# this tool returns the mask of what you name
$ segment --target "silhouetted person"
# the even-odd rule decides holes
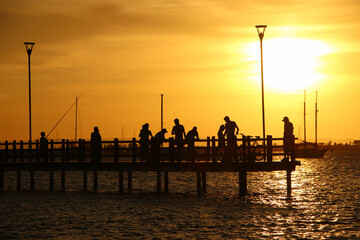
[[[199,139],[198,133],[197,131],[197,127],[193,127],[193,129],[188,132],[186,136],[186,141],[188,145],[188,161],[196,162],[195,161],[195,139]]]
[[[226,154],[226,145],[224,132],[225,128],[224,124],[223,126],[222,124],[219,128],[217,135],[218,135],[218,141],[217,156],[221,156],[219,155],[222,154],[222,161],[223,163],[226,159],[224,158],[228,158],[228,154]]]
[[[45,132],[41,132],[40,145],[40,161],[45,162],[43,163],[47,163],[48,161],[48,141],[45,136]]]
[[[141,162],[146,161],[148,161],[149,153],[150,141],[150,137],[153,138],[153,136],[150,130],[149,129],[149,124],[147,123],[143,125],[139,135],[140,139],[139,142],[141,150]]]
[[[290,122],[288,117],[286,116],[285,116],[282,121],[284,122],[284,133],[283,137],[284,153],[284,157],[283,161],[288,161],[289,159],[290,154],[292,145],[293,143],[293,124]]]
[[[179,119],[175,119],[174,121],[175,125],[172,130],[172,135],[175,135],[174,145],[176,145],[177,149],[176,157],[179,162],[181,161],[181,152],[183,148],[184,144],[184,139],[186,135],[185,134],[184,126],[180,124],[179,123]]]
[[[151,143],[151,159],[153,164],[155,163],[159,163],[160,161],[160,148],[163,143],[164,143],[165,139],[165,133],[167,133],[167,130],[165,129],[163,129],[159,132],[152,138]]]
[[[101,135],[100,135],[98,127],[94,127],[94,131],[91,134],[91,142],[90,140],[91,146],[91,156],[92,162],[100,162],[102,158],[102,142]]]
[[[230,120],[230,119],[227,115],[224,119],[226,123],[225,124],[225,134],[227,141],[227,147],[226,149],[229,155],[233,160],[235,162],[237,162],[238,161],[237,156],[237,141],[236,134],[238,134],[239,130],[238,126],[237,126],[236,122]],[[235,134],[235,130],[236,128],[236,132]]]

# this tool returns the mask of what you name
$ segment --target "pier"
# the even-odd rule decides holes
[[[17,173],[16,188],[18,192],[22,190],[21,176],[24,171],[29,172],[30,181],[30,190],[34,191],[36,187],[34,175],[39,171],[45,171],[49,173],[49,191],[54,191],[54,172],[60,172],[61,183],[60,190],[66,191],[66,171],[75,171],[83,174],[83,192],[88,191],[88,174],[93,174],[93,181],[92,185],[93,191],[98,191],[98,172],[107,171],[118,172],[118,193],[132,192],[132,172],[156,172],[156,193],[169,192],[171,177],[171,172],[194,172],[194,188],[199,196],[206,193],[206,172],[235,172],[239,174],[239,196],[244,197],[247,192],[247,173],[262,171],[285,171],[287,178],[287,194],[291,195],[291,174],[300,163],[295,158],[295,148],[292,147],[289,159],[283,159],[284,154],[282,145],[283,139],[268,135],[265,139],[244,136],[237,140],[237,148],[236,159],[229,160],[225,154],[220,154],[215,137],[195,140],[195,155],[188,154],[188,148],[185,146],[180,155],[177,155],[177,150],[174,146],[174,138],[166,140],[155,159],[150,155],[144,156],[139,146],[139,141],[135,139],[128,141],[120,141],[116,138],[112,141],[102,141],[101,161],[94,161],[91,157],[90,141],[82,139],[75,141],[64,140],[58,141],[52,140],[48,142],[48,149],[45,156],[40,150],[40,144],[38,140],[33,143],[21,141],[6,142],[0,143],[0,191],[4,191],[4,177],[6,173],[12,171]],[[124,186],[124,177],[127,177],[127,187]]]

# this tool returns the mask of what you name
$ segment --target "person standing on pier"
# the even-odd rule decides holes
[[[91,142],[90,140],[91,146],[91,156],[92,162],[100,162],[102,158],[102,142],[101,135],[100,135],[98,127],[94,127],[94,131],[91,134]]]
[[[165,133],[167,133],[167,129],[163,129],[159,132],[152,138],[151,143],[151,148],[150,146],[151,154],[151,160],[153,164],[161,162],[160,161],[160,149],[165,140]]]
[[[220,158],[222,162],[225,162],[227,156],[226,151],[226,144],[224,132],[225,128],[226,127],[222,124],[219,128],[217,135],[218,137],[218,146],[216,150],[216,154],[218,158]]]
[[[175,135],[175,139],[174,144],[177,148],[177,152],[176,157],[179,163],[181,160],[181,152],[183,148],[184,144],[184,140],[186,136],[184,126],[180,124],[179,123],[179,119],[176,118],[174,121],[175,125],[172,130],[172,135]]]
[[[41,132],[40,145],[40,160],[45,163],[49,162],[48,161],[48,141],[45,136],[45,132]]]
[[[237,162],[238,161],[237,156],[237,141],[236,134],[240,133],[239,132],[239,129],[235,121],[231,121],[229,117],[227,116],[225,116],[224,121],[226,122],[225,125],[225,134],[227,141],[227,151],[231,159],[235,162]],[[236,128],[236,132],[235,134],[235,130]]]
[[[284,122],[284,133],[283,137],[284,153],[284,157],[283,161],[289,161],[290,154],[293,141],[293,124],[290,122],[288,117],[286,116],[285,116],[282,121]]]
[[[188,161],[195,162],[195,139],[199,140],[199,136],[197,131],[197,127],[195,126],[194,128],[187,133],[186,138],[185,138],[188,145]]]
[[[150,137],[153,138],[153,136],[150,130],[149,129],[149,124],[147,123],[143,125],[139,135],[140,138],[139,142],[141,150],[141,162],[146,161],[147,163],[148,159],[150,143]]]

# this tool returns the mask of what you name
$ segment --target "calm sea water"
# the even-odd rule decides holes
[[[0,194],[0,239],[360,239],[360,153],[350,152],[334,152],[321,159],[301,159],[301,164],[292,175],[293,192],[290,199],[286,194],[286,172],[258,173],[248,173],[248,195],[243,199],[238,199],[238,174],[212,173],[207,174],[208,193],[202,198],[196,198],[196,174],[169,173],[170,194],[157,195],[155,191],[156,187],[156,175],[152,173],[133,173],[133,182],[134,194],[117,194],[117,173],[99,173],[99,193],[82,193],[82,174],[74,172],[67,175],[67,192],[48,193],[48,173],[36,173],[36,192],[28,192],[28,174],[23,174],[24,192],[15,192],[16,184],[16,175],[7,172],[5,182],[6,192]],[[56,190],[59,190],[59,174],[55,173]],[[89,174],[89,189],[91,186],[91,178]]]

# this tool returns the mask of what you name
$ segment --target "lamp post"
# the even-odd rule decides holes
[[[29,162],[32,162],[31,147],[32,149],[32,133],[31,114],[31,79],[30,60],[30,56],[35,43],[31,42],[24,42],[25,46],[28,56],[28,68],[29,86]]]
[[[263,131],[264,147],[265,149],[265,117],[264,100],[264,89],[263,72],[263,53],[262,42],[267,25],[257,25],[254,27],[256,27],[260,40],[261,59],[261,78],[262,96],[262,113]]]

